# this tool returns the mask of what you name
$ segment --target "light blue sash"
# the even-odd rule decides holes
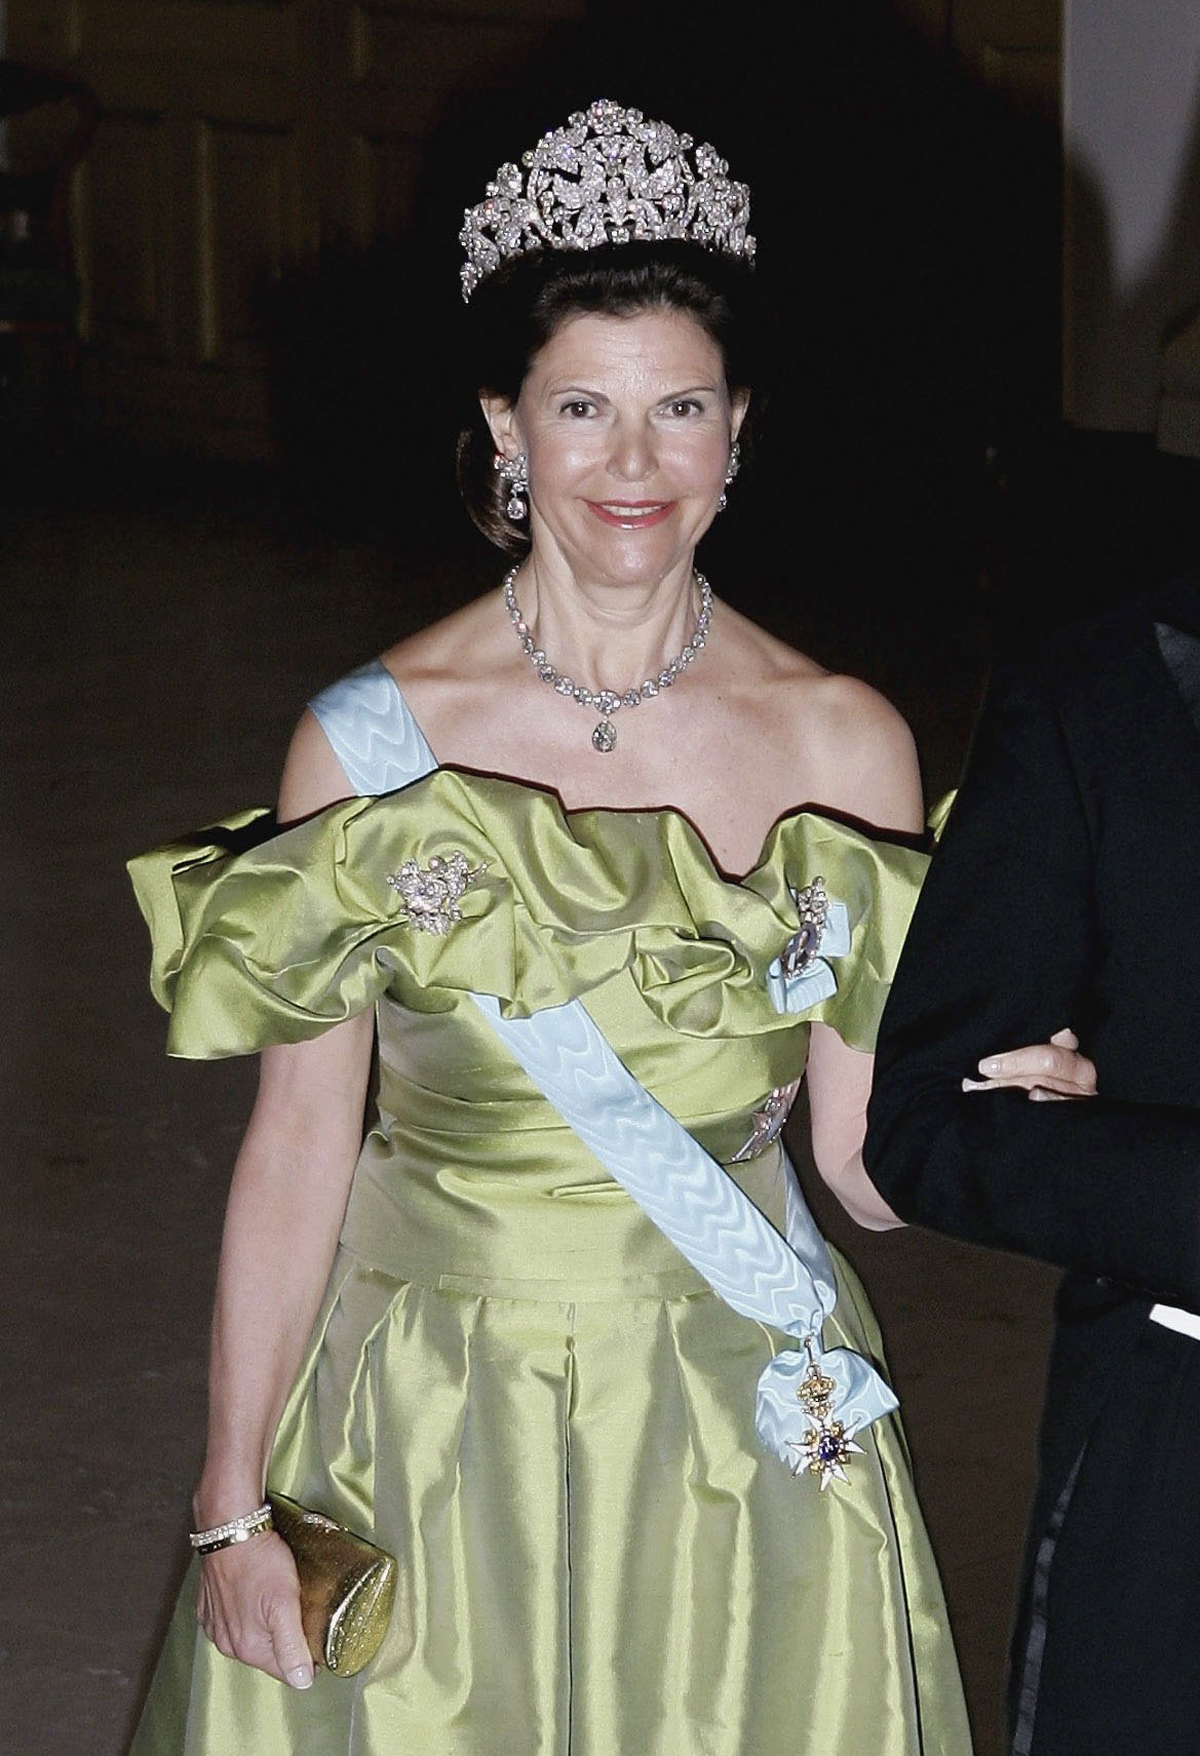
[[[822,1349],[821,1328],[836,1306],[836,1280],[828,1250],[804,1202],[794,1171],[786,1162],[786,1238],[777,1231],[721,1166],[624,1066],[579,999],[523,1019],[505,1019],[493,995],[472,996],[516,1060],[605,1168],[734,1310],[800,1340],[803,1349],[784,1349],[767,1365],[758,1382],[756,1425],[763,1443],[792,1468],[811,1467],[824,1487],[841,1473],[854,1433],[897,1406],[895,1396],[867,1361],[849,1348]],[[377,659],[323,692],[310,705],[356,792],[373,796],[405,786],[439,766],[390,673]],[[812,993],[767,979],[779,1009],[800,1012],[821,999],[832,974],[822,958],[809,979]],[[834,902],[818,949],[828,957],[845,953],[844,911]]]

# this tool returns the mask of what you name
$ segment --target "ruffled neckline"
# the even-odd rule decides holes
[[[411,748],[408,759],[426,762],[428,767],[406,784],[413,785],[437,772],[455,774],[469,783],[480,782],[534,793],[541,797],[569,829],[572,818],[583,817],[614,820],[667,816],[674,818],[690,833],[710,867],[713,880],[733,886],[743,886],[770,860],[773,841],[784,823],[800,817],[815,817],[875,839],[894,840],[898,848],[907,845],[901,838],[890,838],[878,829],[810,801],[791,807],[780,814],[764,835],[753,865],[740,875],[728,871],[720,864],[702,831],[683,810],[670,805],[642,807],[568,806],[555,788],[517,777],[439,761],[399,682],[380,655],[363,668],[379,678],[397,714]],[[357,796],[390,797],[391,793],[363,792]]]
[[[674,845],[688,845],[691,858],[707,869],[706,876],[716,884],[759,891],[754,879],[775,860],[778,845],[788,826],[806,820],[827,825],[829,829],[876,844],[893,845],[900,852],[921,852],[899,836],[893,838],[879,830],[812,802],[797,805],[782,812],[764,834],[753,865],[740,875],[729,872],[718,861],[706,837],[686,812],[672,805],[640,807],[568,806],[555,788],[525,779],[452,764],[441,764],[394,793],[373,796],[371,803],[382,803],[439,776],[452,776],[467,789],[485,788],[501,802],[506,794],[533,795],[561,831],[575,838],[576,820],[595,825],[595,833],[585,837],[589,842],[604,841],[608,830],[618,840],[624,824],[666,819],[674,825],[667,839]],[[276,824],[278,834],[293,826]]]
[[[282,831],[268,813],[253,813],[137,860],[130,868],[155,941],[155,992],[175,1012],[174,1047],[186,1036],[182,1004],[194,991],[210,1027],[216,994],[232,1029],[249,988],[263,994],[294,1036],[310,1035],[367,1004],[388,986],[417,1010],[444,1006],[455,993],[491,993],[515,1017],[585,995],[604,981],[628,972],[648,1008],[684,1035],[736,1038],[795,1027],[771,1002],[766,974],[800,924],[795,895],[819,878],[846,911],[852,940],[826,1013],[856,1046],[870,1047],[886,987],[924,870],[925,857],[812,811],[788,812],[771,828],[753,870],[737,881],[722,873],[697,828],[678,810],[567,809],[556,794],[528,783],[443,767],[389,795],[347,800]],[[422,879],[454,859],[470,874],[444,932],[426,931],[403,899],[402,868]]]

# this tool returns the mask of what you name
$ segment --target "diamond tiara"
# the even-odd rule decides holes
[[[728,255],[752,259],[757,243],[748,230],[750,207],[747,185],[728,179],[728,165],[711,146],[610,100],[596,100],[586,112],[573,113],[565,126],[548,132],[518,164],[504,163],[486,188],[485,201],[465,211],[460,240],[467,254],[461,273],[464,300],[468,300],[479,284],[511,257],[542,250],[582,250],[639,240],[683,239]]]

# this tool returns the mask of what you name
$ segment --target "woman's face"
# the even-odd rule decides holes
[[[484,406],[498,448],[510,456],[523,450],[528,458],[534,554],[555,553],[579,576],[610,584],[659,581],[690,556],[713,517],[725,481],[730,449],[745,411],[745,397],[730,400],[720,349],[700,324],[688,314],[655,307],[627,317],[581,315],[565,321],[534,358],[514,408],[486,400]]]

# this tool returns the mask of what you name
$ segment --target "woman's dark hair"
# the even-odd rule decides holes
[[[748,351],[759,327],[749,309],[753,285],[749,263],[686,242],[664,241],[607,246],[585,251],[538,252],[515,258],[478,286],[465,313],[464,393],[473,403],[480,392],[514,404],[534,357],[567,319],[580,315],[629,316],[655,308],[683,313],[695,319],[721,350],[729,390],[748,390],[756,378]],[[494,467],[494,444],[476,403],[471,421],[459,433],[457,459],[459,488],[474,523],[490,541],[510,555],[523,554],[529,547],[527,527],[514,524],[503,513],[507,494]]]

